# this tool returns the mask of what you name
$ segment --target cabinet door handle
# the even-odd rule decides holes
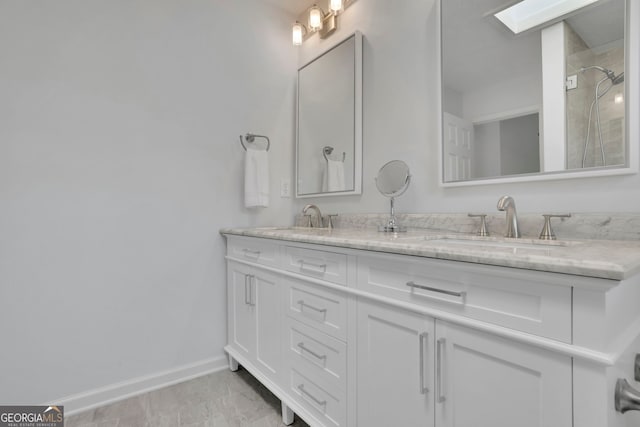
[[[425,394],[429,391],[425,384],[426,384],[425,373],[426,369],[425,368],[425,353],[428,351],[424,348],[428,340],[428,333],[425,332],[420,334],[419,339],[419,360],[420,366],[419,364],[420,380],[420,394]]]
[[[324,360],[328,357],[325,355],[321,355],[313,351],[305,346],[303,342],[299,342],[297,345],[300,349],[310,354],[318,359],[323,360]]]
[[[437,403],[443,403],[446,399],[443,393],[442,373],[443,365],[442,354],[442,350],[446,342],[445,338],[441,338],[437,340],[436,359],[437,368],[436,369],[436,377],[437,399]]]
[[[416,283],[412,281],[406,282],[406,286],[413,288],[417,288],[425,290],[444,294],[457,297],[462,299],[464,304],[466,296],[466,292],[456,292],[438,288],[422,285]]]
[[[244,281],[245,289],[245,305],[251,305],[250,296],[250,275],[246,274],[245,275]]]
[[[253,258],[257,259],[260,257],[261,253],[260,251],[252,250],[251,250],[247,248],[243,248],[242,251],[243,251],[245,256],[249,256]]]
[[[327,402],[326,400],[320,400],[315,397],[307,391],[304,389],[304,385],[300,383],[297,388],[302,394],[307,396],[308,397],[319,406],[325,406]]]
[[[255,306],[255,299],[252,290],[252,279],[256,276],[245,274],[245,303],[246,305]]]
[[[315,264],[307,262],[306,262],[302,259],[298,260],[298,262],[300,265],[300,269],[303,270],[314,273],[319,273],[323,274],[326,273],[327,265],[325,264]]]
[[[308,304],[303,300],[298,300],[297,303],[298,304],[302,307],[306,307],[317,312],[322,313],[326,313],[328,309],[324,308],[318,308]]]
[[[250,274],[249,279],[249,292],[250,290],[249,297],[250,305],[255,306],[256,304],[255,298],[255,294],[257,291],[256,287],[255,276]],[[253,283],[253,288],[252,285],[252,281]]]

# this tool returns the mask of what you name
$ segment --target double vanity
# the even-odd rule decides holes
[[[228,353],[232,371],[240,364],[282,400],[284,422],[292,423],[294,412],[313,426],[362,426],[577,427],[626,426],[630,415],[616,411],[614,396],[620,402],[628,393],[615,392],[625,378],[633,385],[636,353],[640,352],[640,241],[508,239],[430,229],[413,229],[405,233],[380,233],[370,228],[346,228],[268,227],[221,230],[227,239]]]

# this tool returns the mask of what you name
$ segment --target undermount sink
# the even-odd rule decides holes
[[[491,237],[467,236],[427,236],[423,238],[430,243],[434,243],[447,245],[484,247],[506,249],[525,249],[547,251],[554,249],[576,245],[582,242],[550,240],[526,239],[501,238]]]

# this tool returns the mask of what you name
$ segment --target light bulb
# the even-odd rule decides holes
[[[298,46],[302,44],[304,29],[303,25],[298,22],[296,22],[292,27],[292,39],[293,45]]]
[[[321,10],[318,6],[314,5],[309,11],[309,27],[312,31],[316,31],[322,28],[322,20],[323,14]]]
[[[334,12],[335,14],[339,13],[342,9],[343,8],[343,4],[342,0],[330,0],[330,7],[329,5],[330,10]]]
[[[616,104],[620,104],[624,102],[624,98],[622,93],[619,93],[614,96],[614,103]]]

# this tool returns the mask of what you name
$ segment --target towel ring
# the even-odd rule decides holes
[[[250,133],[247,133],[244,137],[245,141],[248,143],[254,143],[256,137],[263,138],[267,140],[267,144],[266,151],[269,151],[270,147],[270,141],[268,137],[263,135],[259,135]],[[240,135],[240,142],[245,151],[247,150],[247,146],[244,144],[242,135]]]
[[[333,153],[334,148],[330,146],[325,146],[323,149],[323,155],[325,159],[325,160],[329,161],[329,160],[328,156]],[[344,151],[342,154],[342,162],[344,162],[346,157],[346,153]]]

